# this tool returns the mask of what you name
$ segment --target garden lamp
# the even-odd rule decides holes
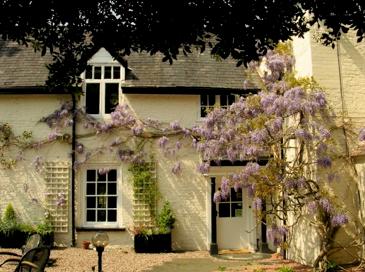
[[[109,243],[109,238],[106,232],[97,232],[92,238],[92,243],[98,253],[98,272],[102,272],[102,254],[104,250],[104,249]]]

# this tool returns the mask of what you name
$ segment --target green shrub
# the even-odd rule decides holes
[[[165,201],[163,208],[162,208],[160,213],[159,213],[156,222],[157,220],[157,224],[160,233],[169,233],[173,229],[175,221],[176,220],[171,208],[170,203],[167,201]]]
[[[37,224],[35,228],[36,232],[42,236],[47,236],[45,235],[53,234],[54,232],[54,227],[52,221],[52,219],[49,213],[47,212],[45,217],[42,222]]]
[[[339,270],[339,268],[337,264],[333,261],[329,261],[327,264],[327,271],[330,272]]]
[[[9,203],[6,208],[4,212],[4,214],[2,220],[4,222],[16,222],[17,220],[16,212],[15,211],[11,203]]]
[[[6,235],[9,235],[15,232],[16,231],[20,230],[20,227],[18,222],[17,219],[16,213],[12,205],[12,204],[9,203],[6,208],[3,214],[3,216],[0,225],[0,232]]]
[[[284,266],[280,268],[276,271],[281,272],[294,272],[294,270],[290,267]]]

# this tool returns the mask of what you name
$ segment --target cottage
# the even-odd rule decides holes
[[[2,197],[0,205],[2,211],[8,203],[12,203],[23,219],[32,222],[42,219],[44,208],[50,210],[54,220],[57,243],[80,246],[83,240],[89,240],[95,231],[102,230],[109,234],[111,244],[132,246],[133,242],[130,228],[150,223],[151,213],[139,199],[131,181],[130,162],[123,161],[123,156],[129,154],[144,141],[144,137],[133,137],[124,131],[109,130],[108,124],[113,120],[112,113],[118,104],[129,105],[129,110],[138,120],[158,120],[164,124],[175,122],[190,128],[203,117],[215,105],[226,107],[233,103],[237,97],[257,91],[257,82],[248,76],[243,68],[237,68],[234,61],[228,60],[217,61],[207,52],[193,54],[187,57],[181,56],[172,66],[161,61],[162,55],[133,54],[118,62],[106,49],[101,48],[90,57],[87,67],[82,75],[84,95],[77,98],[70,94],[61,92],[49,92],[44,84],[49,72],[45,65],[51,61],[49,56],[42,57],[31,49],[11,42],[0,42],[0,104],[2,124],[8,123],[15,135],[22,135],[24,131],[32,132],[32,143],[21,153],[13,147],[2,154],[3,166],[0,172]],[[243,247],[253,251],[258,249],[258,242],[267,237],[261,233],[261,226],[256,226],[253,210],[244,192],[234,193],[228,201],[217,206],[212,201],[213,192],[219,187],[221,177],[237,166],[215,166],[206,177],[196,171],[201,159],[191,147],[191,140],[180,140],[184,148],[176,154],[159,147],[158,137],[152,136],[143,145],[143,159],[151,163],[151,172],[157,182],[158,194],[157,210],[163,201],[168,200],[177,219],[172,235],[173,249],[196,250],[238,249]],[[182,171],[177,174],[172,171],[178,160]],[[68,115],[74,109],[80,109],[78,118]],[[218,209],[218,217],[211,216]],[[56,127],[63,127],[63,133]]]

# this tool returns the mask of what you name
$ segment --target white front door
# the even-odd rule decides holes
[[[238,189],[237,192],[232,188],[231,189],[230,197],[216,204],[217,206],[217,241],[219,250],[226,249],[242,249],[254,251],[256,247],[256,231],[254,215],[252,209],[252,200],[248,198],[246,190]],[[221,182],[218,181],[218,187]]]

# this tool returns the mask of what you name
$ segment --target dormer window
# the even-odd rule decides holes
[[[85,96],[83,101],[86,109],[86,113],[96,115],[102,115],[109,114],[114,111],[119,102],[120,98],[121,83],[125,78],[125,68],[116,60],[112,57],[108,51],[103,48],[101,48],[88,62],[86,69],[83,74],[84,82],[85,82],[84,87]]]
[[[119,96],[121,73],[121,66],[104,66],[88,65],[85,74],[85,80],[86,86],[85,90],[86,102],[85,104],[86,108],[86,112],[89,114],[110,114],[115,108],[119,102]]]

